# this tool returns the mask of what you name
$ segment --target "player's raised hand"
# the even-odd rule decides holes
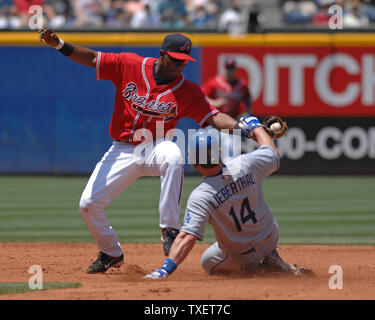
[[[241,129],[241,135],[245,137],[251,137],[252,135],[252,131],[257,128],[262,126],[262,125],[258,119],[258,118],[253,116],[249,116],[247,117],[241,118],[239,122],[238,123],[238,128]]]
[[[50,30],[46,29],[43,29],[38,31],[39,33],[39,38],[40,42],[44,42],[43,41],[50,46],[54,47],[58,45],[60,41],[60,40],[56,34]]]

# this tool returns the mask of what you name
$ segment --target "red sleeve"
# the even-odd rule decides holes
[[[199,97],[195,100],[187,107],[185,116],[189,117],[197,121],[200,126],[203,127],[207,126],[207,119],[219,112],[214,106],[210,105],[206,98],[205,99],[204,93],[200,90],[198,86],[195,88],[195,92],[190,96],[194,96]]]
[[[126,57],[124,53],[117,54],[115,53],[108,53],[98,52],[96,66],[96,80],[110,80],[117,86],[121,81],[121,75],[123,74],[126,61]]]

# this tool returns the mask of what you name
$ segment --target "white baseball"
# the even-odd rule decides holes
[[[277,122],[273,123],[270,127],[271,131],[275,133],[279,132],[281,129],[281,124]]]

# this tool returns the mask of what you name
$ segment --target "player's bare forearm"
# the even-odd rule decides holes
[[[73,61],[86,66],[90,67],[94,67],[96,66],[97,52],[93,50],[87,48],[76,46],[74,46],[74,50],[73,52],[68,58]]]
[[[263,128],[264,127],[258,127],[252,131],[252,136],[254,140],[258,143],[259,147],[263,145],[267,145],[271,146],[278,156],[280,157],[278,150],[272,139],[268,134]]]
[[[91,49],[77,46],[73,46],[74,50],[68,57],[71,60],[77,63],[90,67],[95,67],[96,65],[97,52]],[[44,29],[39,31],[39,38],[41,42],[45,42],[48,46],[55,47],[60,43],[60,39],[53,31]]]
[[[229,132],[232,133],[232,131],[235,127],[237,123],[237,121],[230,116],[224,113],[219,112],[214,115],[207,120],[208,123],[218,130],[225,129],[229,129]]]
[[[188,255],[194,246],[197,237],[188,233],[181,231],[173,243],[169,256],[177,265],[181,264],[185,259]]]

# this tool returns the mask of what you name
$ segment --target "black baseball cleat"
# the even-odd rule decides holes
[[[161,240],[163,244],[163,249],[165,256],[168,256],[172,245],[175,239],[179,233],[179,231],[178,229],[170,228],[163,228],[162,231],[162,235]]]
[[[123,264],[124,260],[123,255],[119,257],[112,257],[100,251],[97,256],[97,260],[90,265],[87,270],[87,273],[93,274],[96,273],[105,273],[109,268],[114,267],[118,268]]]

